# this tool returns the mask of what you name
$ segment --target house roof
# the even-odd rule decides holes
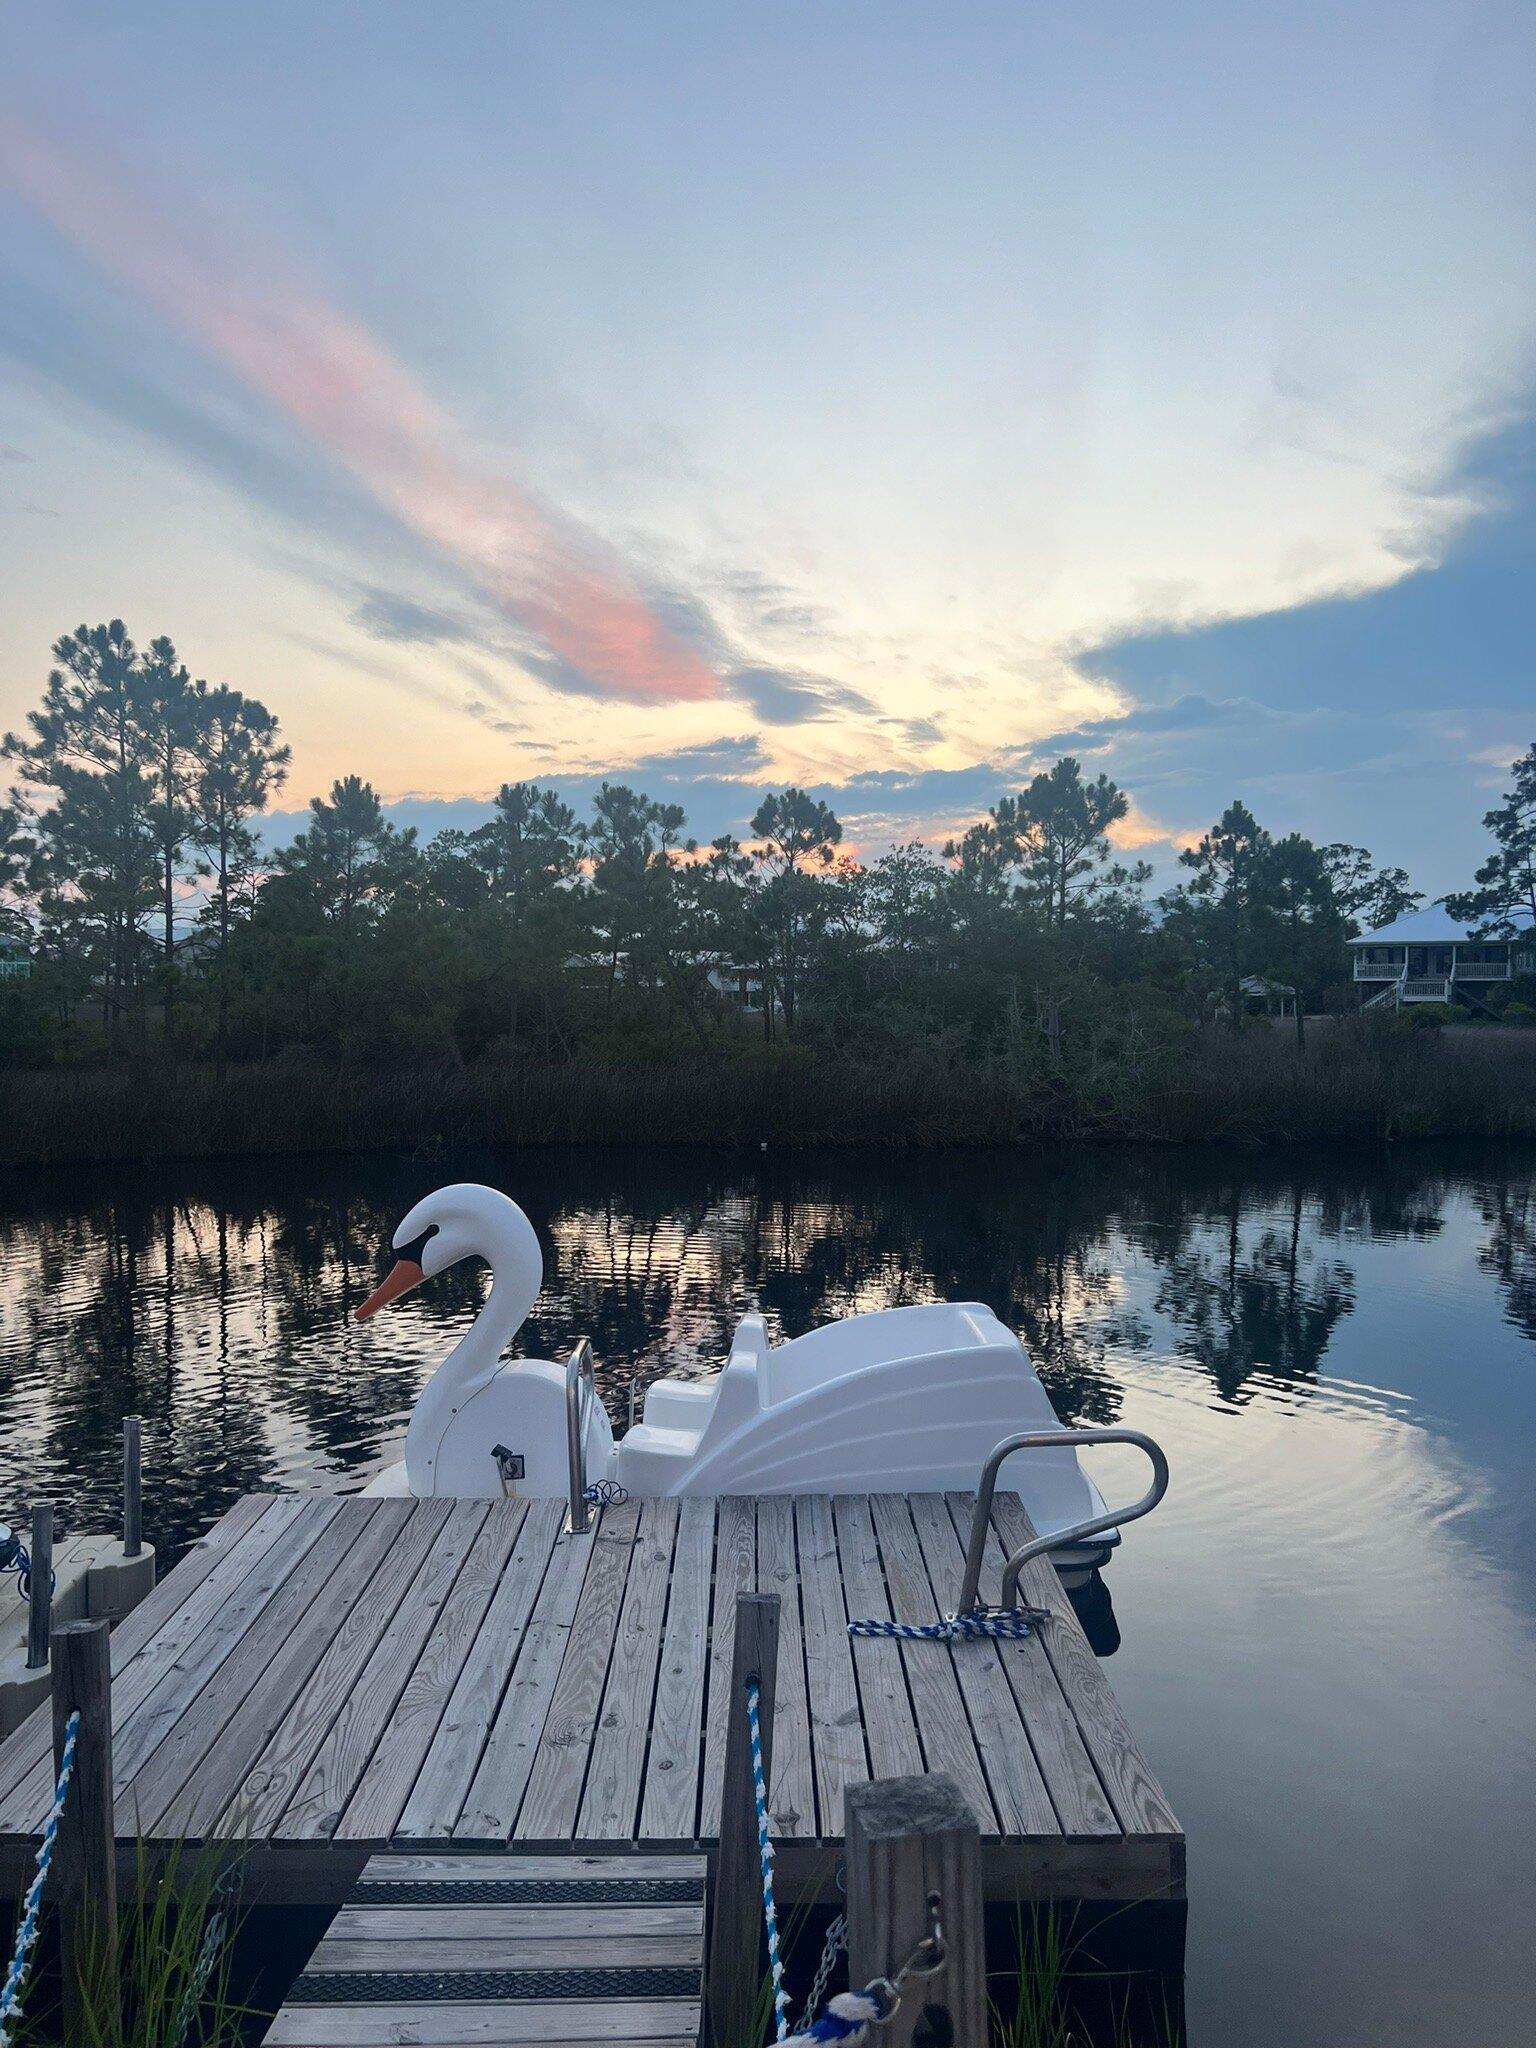
[[[1478,943],[1478,935],[1466,924],[1453,919],[1442,905],[1431,905],[1405,914],[1382,928],[1364,933],[1350,941],[1350,945]]]

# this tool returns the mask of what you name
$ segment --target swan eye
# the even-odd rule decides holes
[[[398,1260],[408,1260],[420,1266],[426,1245],[435,1236],[439,1233],[439,1226],[432,1223],[417,1238],[405,1245],[392,1248],[392,1255]]]

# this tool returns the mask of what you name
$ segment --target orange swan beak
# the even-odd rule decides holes
[[[423,1282],[425,1278],[421,1265],[414,1259],[400,1258],[379,1285],[366,1300],[354,1310],[354,1320],[361,1322],[371,1318],[378,1310],[396,1300]]]

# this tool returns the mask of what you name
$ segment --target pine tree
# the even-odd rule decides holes
[[[1193,914],[1198,946],[1209,954],[1223,984],[1229,1021],[1234,1032],[1241,1029],[1243,1014],[1242,980],[1260,963],[1258,936],[1264,884],[1263,865],[1270,839],[1241,801],[1235,801],[1194,848],[1185,848],[1180,863],[1194,872],[1191,881],[1178,891]]]
[[[230,943],[237,892],[251,884],[257,872],[258,844],[251,822],[285,780],[291,749],[278,741],[278,720],[258,701],[230,688],[201,686],[194,742],[195,766],[188,793],[189,831],[200,852],[200,872],[213,883],[204,918],[214,934],[215,1056],[221,1074],[227,1059],[230,1000]]]
[[[756,857],[765,879],[757,898],[758,916],[771,935],[774,973],[787,1034],[794,1032],[807,952],[821,925],[826,907],[814,876],[829,869],[842,834],[841,823],[829,807],[796,786],[765,797],[751,820],[750,829],[760,844]]]
[[[153,699],[138,652],[120,620],[92,628],[83,625],[58,641],[41,708],[29,714],[30,737],[7,734],[0,755],[17,762],[29,814],[34,821],[53,880],[56,915],[86,960],[103,1008],[109,1048],[117,1048],[124,1018],[136,1010],[143,986],[145,925],[158,900],[155,817],[158,770]]]
[[[1445,898],[1450,915],[1477,927],[1483,936],[1509,939],[1530,934],[1536,927],[1536,747],[1535,743],[1510,766],[1514,786],[1505,793],[1503,803],[1485,814],[1483,822],[1495,841],[1494,851],[1475,873],[1475,888]]]

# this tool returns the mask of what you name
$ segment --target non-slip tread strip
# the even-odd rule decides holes
[[[625,2002],[698,1999],[701,1988],[701,1969],[695,1965],[615,1968],[581,1968],[378,1973],[368,1972],[309,1973],[301,1976],[286,1996],[286,2005],[391,2005],[541,2001],[594,2001]]]
[[[705,1893],[703,1878],[578,1879],[360,1880],[347,1900],[349,1907],[480,1903],[490,1905],[586,1904],[663,1905],[704,1903]]]

